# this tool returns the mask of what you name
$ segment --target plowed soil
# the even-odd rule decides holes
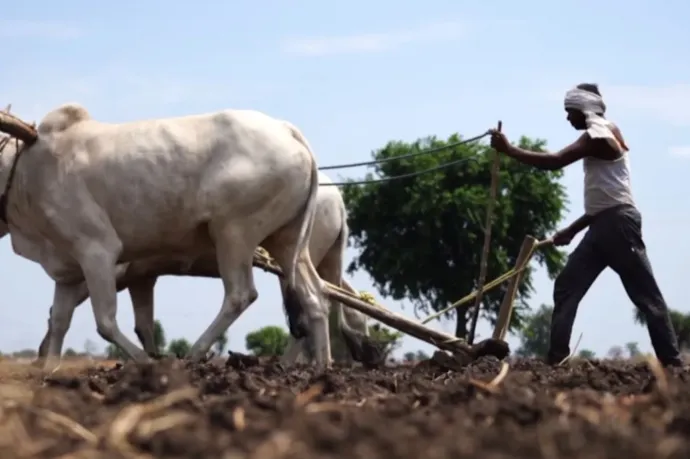
[[[285,369],[277,363],[233,354],[228,360],[197,365],[168,359],[146,365],[126,364],[104,368],[90,364],[64,368],[46,379],[36,370],[16,364],[0,364],[0,458],[32,457],[51,458],[221,458],[226,459],[323,458],[400,459],[471,458],[577,458],[690,458],[690,374],[677,369],[659,373],[659,368],[646,363],[579,361],[553,368],[532,360],[513,360],[504,379],[492,382],[501,372],[502,363],[489,356],[460,371],[449,370],[433,360],[416,365],[372,369],[338,366],[322,374],[307,366]]]

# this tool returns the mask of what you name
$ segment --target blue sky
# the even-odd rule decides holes
[[[3,44],[0,78],[0,106],[12,102],[14,114],[36,121],[61,102],[76,101],[86,106],[95,118],[111,122],[197,113],[229,108],[252,108],[292,121],[306,134],[322,165],[370,159],[370,151],[392,139],[411,140],[431,134],[444,137],[455,131],[471,137],[503,120],[505,133],[514,141],[521,135],[545,138],[552,149],[559,149],[577,136],[566,121],[561,99],[566,90],[580,82],[597,82],[609,107],[607,116],[619,124],[630,147],[635,198],[643,215],[643,230],[654,271],[670,307],[689,312],[684,285],[690,243],[685,236],[690,222],[690,201],[685,201],[690,150],[690,31],[687,27],[690,5],[678,0],[666,0],[662,9],[650,1],[494,2],[355,0],[343,3],[309,1],[220,2],[140,1],[124,0],[111,4],[87,1],[9,3],[0,19],[0,38]],[[2,284],[0,349],[4,351],[38,346],[44,333],[54,285],[39,266],[14,254],[8,237],[0,241],[0,277]],[[572,343],[583,332],[581,346],[603,354],[612,346],[638,340],[641,350],[651,350],[646,330],[633,323],[633,307],[614,272],[604,271],[580,306]],[[215,280],[161,277],[156,288],[157,315],[171,337],[197,338],[216,314],[222,299],[222,284]],[[285,325],[277,279],[255,270],[259,299],[230,329],[230,349],[243,350],[246,332],[268,324]],[[65,346],[81,349],[88,338],[103,348],[88,301],[77,310]],[[571,202],[565,225],[582,212],[582,169],[578,163],[567,170],[565,179]],[[120,294],[118,318],[122,330],[134,339],[131,305],[127,292]],[[551,301],[552,283],[542,271],[538,272],[533,305]],[[358,272],[351,280],[356,287],[374,292],[367,272]],[[404,338],[403,351],[431,348],[413,338]],[[331,178],[363,176],[365,170],[352,169],[332,172]],[[390,308],[398,312],[406,304],[382,300]],[[488,325],[480,324],[479,334],[489,335]],[[453,323],[434,324],[451,332]],[[411,316],[409,304],[402,312]]]

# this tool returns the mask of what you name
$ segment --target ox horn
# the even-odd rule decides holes
[[[18,139],[28,144],[30,144],[36,141],[38,135],[36,129],[27,123],[11,114],[0,111],[0,131]]]

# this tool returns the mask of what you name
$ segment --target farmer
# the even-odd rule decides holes
[[[672,326],[667,306],[654,277],[641,232],[641,215],[634,203],[631,187],[628,148],[617,126],[604,118],[606,107],[596,84],[581,84],[566,93],[564,103],[568,121],[576,130],[585,131],[575,142],[556,153],[550,154],[527,151],[511,145],[505,135],[495,129],[491,131],[491,147],[523,163],[544,170],[558,170],[582,159],[584,170],[584,214],[569,226],[554,234],[553,243],[558,246],[568,245],[576,234],[589,227],[581,242],[571,254],[564,268],[555,281],[554,290],[554,306],[551,325],[550,346],[547,358],[548,364],[557,364],[570,354],[569,344],[579,303],[600,273],[607,267],[611,267],[619,276],[630,299],[645,316],[651,341],[658,359],[664,366],[681,366],[681,361],[676,336]]]

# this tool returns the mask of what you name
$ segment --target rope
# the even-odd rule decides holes
[[[410,178],[424,174],[436,171],[460,164],[472,161],[477,161],[476,156],[471,158],[464,158],[446,163],[421,171],[398,175],[398,176],[387,177],[379,179],[345,182],[338,182],[323,184],[319,184],[319,186],[338,186],[357,185],[368,184],[381,183],[404,178]]]
[[[487,132],[477,136],[440,147],[438,147],[427,149],[417,152],[404,155],[363,162],[327,166],[319,167],[319,170],[327,170],[351,168],[384,163],[392,161],[416,157],[422,155],[431,154],[453,148],[457,146],[476,141],[481,139],[490,134]]]
[[[549,239],[536,243],[522,263],[518,266],[511,269],[497,278],[485,284],[481,291],[483,294],[489,291],[526,270],[533,255],[539,248],[551,243],[551,239]],[[470,302],[481,292],[478,290],[469,294],[452,304],[448,307],[431,315],[424,319],[421,323],[425,324],[433,320],[438,318],[454,309],[458,308]]]
[[[404,178],[410,178],[444,169],[452,166],[478,160],[477,156],[469,158],[462,158],[420,171],[377,179],[345,182],[337,182],[318,185],[322,186],[338,186],[357,185],[381,183]],[[361,165],[367,165],[388,162],[426,154],[430,154],[456,147],[456,146],[476,141],[488,135],[488,132],[478,136],[441,147],[421,151],[405,155],[392,157],[374,161],[333,166],[327,166],[319,170],[353,167]]]

